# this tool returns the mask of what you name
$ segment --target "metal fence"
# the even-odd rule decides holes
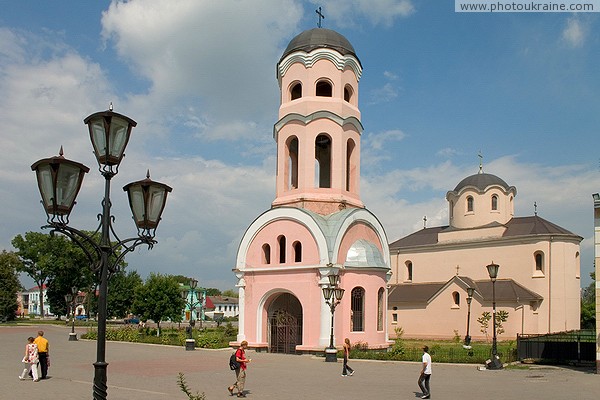
[[[517,349],[518,357],[521,361],[526,360],[530,360],[547,363],[566,364],[574,363],[581,364],[595,363],[596,357],[596,335],[594,330],[577,330],[551,334],[531,335],[517,335]]]

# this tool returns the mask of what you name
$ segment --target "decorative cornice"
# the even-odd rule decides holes
[[[348,55],[344,56],[337,52],[337,51],[326,48],[321,48],[308,53],[301,51],[297,51],[290,54],[278,63],[277,68],[277,77],[279,82],[281,83],[281,79],[294,63],[302,63],[306,68],[310,68],[318,61],[323,59],[331,61],[338,70],[342,71],[346,68],[352,69],[355,74],[358,82],[360,80],[362,73],[362,68],[359,62],[354,56]]]
[[[359,119],[353,116],[347,118],[343,118],[333,112],[322,110],[305,116],[297,113],[291,113],[286,115],[274,124],[273,135],[274,139],[277,141],[278,132],[285,125],[292,121],[298,121],[306,125],[315,120],[323,118],[328,119],[336,123],[342,127],[345,125],[349,124],[353,125],[360,135],[364,129]]]

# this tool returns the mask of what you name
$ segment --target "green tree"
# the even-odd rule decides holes
[[[23,264],[19,267],[18,272],[23,272],[33,279],[39,288],[40,302],[40,315],[42,315],[44,308],[44,303],[43,290],[49,279],[65,260],[62,260],[68,242],[66,238],[62,236],[45,234],[37,232],[26,232],[25,237],[18,235],[12,239],[12,245],[18,250],[16,253]]]
[[[17,294],[22,288],[19,279],[18,270],[22,267],[22,263],[18,256],[14,253],[3,250],[0,254],[0,319],[14,320],[18,307],[17,298]]]
[[[227,297],[231,297],[238,298],[238,294],[239,295],[237,291],[232,289],[229,289],[222,292],[222,296]]]
[[[486,311],[476,320],[480,325],[480,331],[486,335],[486,340],[489,340],[488,331],[491,319],[491,312]],[[496,315],[496,334],[499,335],[504,333],[503,323],[507,321],[509,314],[506,310],[497,310]]]
[[[595,314],[596,310],[595,281],[595,272],[591,272],[590,277],[592,278],[592,282],[587,287],[582,290],[581,301],[581,310],[580,325],[582,329],[595,329],[596,325],[596,318]]]
[[[120,271],[114,274],[110,279],[108,288],[107,303],[107,316],[119,318],[125,317],[132,312],[134,301],[134,296],[133,296],[137,289],[143,285],[143,281],[139,274],[134,270],[130,271]]]
[[[221,291],[219,289],[215,288],[207,288],[206,291],[206,295],[209,296],[217,296],[221,295]]]
[[[135,291],[134,301],[132,309],[134,313],[140,316],[143,320],[152,319],[157,325],[157,336],[160,336],[160,322],[169,319],[173,321],[180,321],[185,304],[181,296],[180,286],[174,276],[157,274],[152,273],[143,285],[139,286]]]

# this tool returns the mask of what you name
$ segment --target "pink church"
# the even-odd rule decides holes
[[[238,278],[239,298],[239,332],[236,344],[245,339],[251,348],[272,352],[291,353],[322,352],[329,344],[332,330],[336,347],[341,348],[344,338],[348,337],[353,343],[360,342],[372,349],[388,348],[387,315],[387,283],[391,274],[388,241],[382,224],[361,202],[359,187],[360,175],[361,115],[358,106],[359,83],[362,67],[353,47],[345,37],[334,31],[322,28],[315,28],[301,33],[291,40],[277,65],[277,77],[281,94],[279,116],[273,131],[277,147],[276,195],[270,209],[258,216],[247,229],[240,243],[234,272]],[[332,314],[321,289],[329,287],[329,275],[339,275],[339,287],[345,290],[343,298],[335,310],[332,329]]]

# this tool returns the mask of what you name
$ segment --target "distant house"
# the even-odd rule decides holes
[[[208,300],[210,300],[215,308],[211,311],[207,311],[205,314],[211,318],[214,318],[214,312],[223,313],[224,318],[230,317],[234,317],[238,316],[239,312],[239,302],[238,298],[233,297],[215,296],[208,296]]]
[[[40,290],[39,286],[36,286],[22,292],[21,293],[21,303],[22,311],[24,315],[35,316],[42,316],[40,301]],[[53,315],[50,309],[50,305],[47,298],[47,286],[43,284],[43,303],[44,311],[43,316],[53,316]]]

